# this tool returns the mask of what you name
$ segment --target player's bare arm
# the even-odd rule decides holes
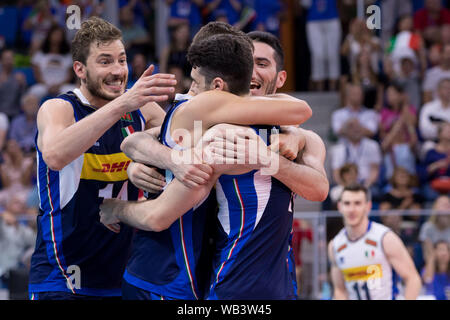
[[[382,243],[387,259],[397,273],[404,282],[405,286],[405,290],[404,294],[406,300],[415,300],[419,294],[422,286],[421,279],[416,269],[413,261],[402,241],[394,232],[390,231],[384,236]]]
[[[304,148],[299,153],[294,163],[283,157],[280,157],[280,166],[278,172],[274,177],[281,181],[295,193],[310,201],[324,201],[328,194],[329,188],[329,184],[324,167],[326,152],[325,146],[321,138],[315,133],[309,130],[297,128],[304,137]]]
[[[132,202],[113,199],[104,200],[103,204],[100,207],[100,212],[101,222],[110,229],[115,232],[119,232],[117,222],[121,221],[131,226],[142,230],[159,232],[168,228],[180,217],[207,196],[214,185],[219,176],[239,167],[246,168],[245,163],[241,166],[236,164],[230,165],[212,165],[214,173],[207,183],[190,188],[185,185],[175,178],[157,199],[140,202]],[[202,152],[206,152],[203,145],[195,154],[202,156]],[[205,133],[205,139],[212,136]]]
[[[174,80],[171,75],[160,75],[157,77],[151,76],[153,69],[153,65],[144,72],[144,73],[131,89],[119,97],[103,106],[87,117],[75,123],[72,107],[69,102],[59,99],[51,99],[45,102],[41,107],[38,113],[37,122],[39,132],[38,137],[38,147],[42,153],[44,160],[52,170],[60,170],[87,150],[116,122],[127,112],[133,111],[146,104],[152,101],[162,101],[167,98],[167,92],[174,89],[170,87],[165,87],[172,84]],[[160,85],[164,87],[156,87]]]
[[[202,121],[203,131],[217,124],[224,123],[246,125],[297,125],[301,124],[310,118],[312,114],[312,110],[305,101],[283,94],[261,97],[248,96],[242,97],[226,92],[218,90],[209,90],[194,97],[185,103],[175,114],[177,115],[173,120],[173,128],[184,128],[188,130],[192,130],[194,125],[194,121]]]
[[[145,165],[148,165],[162,169],[169,169],[175,176],[179,180],[188,187],[196,187],[200,184],[206,183],[212,173],[209,166],[206,166],[200,163],[180,164],[175,163],[172,156],[174,152],[178,152],[180,158],[183,158],[183,151],[172,150],[158,141],[157,137],[161,128],[153,128],[142,132],[137,132],[127,137],[121,144],[121,150],[135,162],[131,168],[129,178],[135,185],[148,191],[153,191],[148,189],[158,189],[159,182],[153,180],[159,176],[155,174],[154,169],[150,169]],[[142,183],[147,184],[147,189],[143,187]],[[137,169],[132,167],[139,167]]]
[[[336,263],[334,255],[333,245],[333,241],[330,241],[328,248],[328,256],[331,264],[331,268],[330,273],[334,291],[333,292],[333,300],[348,300],[348,294],[345,287],[345,281],[344,277],[342,273],[339,269]]]

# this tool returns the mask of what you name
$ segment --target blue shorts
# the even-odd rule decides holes
[[[125,300],[174,300],[174,299],[150,292],[132,285],[123,279],[122,282],[122,299]]]

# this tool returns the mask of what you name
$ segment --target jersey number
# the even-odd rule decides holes
[[[127,185],[128,187],[128,181],[125,181],[117,195],[113,195],[113,188],[114,184],[112,183],[108,184],[105,188],[99,190],[99,194],[98,196],[105,199],[109,199],[116,198],[122,200],[128,200],[128,190]]]
[[[371,300],[368,287],[367,282],[364,282],[362,286],[361,285],[361,289],[365,291],[366,296],[366,300]],[[354,291],[355,290],[358,300],[362,300],[362,298],[360,292],[358,283],[355,283],[353,287]]]

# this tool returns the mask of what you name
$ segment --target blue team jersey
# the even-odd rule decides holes
[[[43,159],[41,151],[37,148],[37,175],[40,203],[39,214],[37,218],[37,235],[36,246],[31,261],[29,293],[60,291],[93,296],[121,296],[121,280],[129,254],[132,237],[132,229],[122,224],[120,234],[113,233],[99,222],[99,206],[105,198],[115,198],[137,200],[139,190],[128,182],[126,170],[131,160],[120,151],[120,145],[127,133],[144,129],[145,121],[139,110],[126,114],[100,137],[97,142],[79,157],[59,171],[51,170]],[[79,89],[58,96],[72,104],[75,120],[79,121],[96,111],[82,95]],[[78,272],[80,282],[70,276]]]
[[[214,269],[208,299],[296,299],[295,266],[290,261],[292,252],[290,244],[293,219],[292,204],[293,200],[291,191],[279,181],[268,175],[262,175],[260,171],[255,170],[239,175],[223,175],[217,180],[216,187],[217,199],[219,204],[218,223]],[[267,130],[268,126],[258,126]]]
[[[132,253],[124,275],[124,280],[134,286],[160,296],[175,299],[202,299],[204,294],[205,282],[209,280],[207,270],[210,265],[207,261],[203,261],[206,236],[205,230],[208,215],[213,215],[216,203],[214,197],[210,196],[195,208],[191,209],[176,221],[166,230],[160,232],[138,231],[134,237]],[[170,135],[170,125],[173,114],[178,107],[188,100],[180,100],[167,113],[161,128],[160,142],[171,148],[178,148]],[[173,178],[172,173],[168,170],[163,170],[168,184]]]
[[[329,20],[338,18],[338,11],[337,7],[336,0],[312,0],[312,3],[308,11],[307,21],[314,21]]]

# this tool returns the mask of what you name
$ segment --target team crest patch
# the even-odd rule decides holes
[[[133,122],[133,117],[131,113],[129,112],[128,112],[122,116],[121,119],[122,121]]]
[[[372,246],[377,247],[377,242],[370,239],[366,239],[365,242],[367,244]]]
[[[344,257],[343,256],[339,258],[339,263],[342,264],[344,263]]]

